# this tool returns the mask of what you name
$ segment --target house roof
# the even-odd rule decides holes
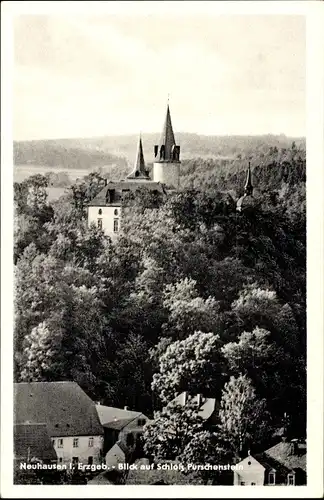
[[[94,403],[81,388],[77,383],[68,381],[62,382],[44,382],[16,383],[14,389],[14,415],[15,423],[46,423],[49,435],[53,437],[75,436],[88,435],[103,435],[103,430],[98,417]]]
[[[200,408],[198,413],[200,417],[204,419],[205,420],[209,419],[217,408],[217,402],[215,398],[207,398],[201,397],[201,403]],[[186,404],[187,398],[187,392],[183,392],[175,398],[172,402],[173,403],[178,403],[183,406]],[[196,395],[190,400],[194,403],[198,403],[198,395]]]
[[[96,405],[97,413],[102,426],[113,429],[120,430],[137,418],[141,416],[147,420],[148,420],[146,416],[141,412],[139,412],[101,405]]]
[[[113,455],[119,450],[121,450],[125,456],[125,457],[129,455],[130,453],[130,452],[126,445],[120,440],[118,440],[107,452],[106,456],[109,455]]]
[[[294,448],[292,442],[286,442],[282,441],[265,451],[264,453],[268,459],[276,460],[279,463],[285,467],[290,470],[297,469],[301,469],[306,472],[306,443],[296,443],[296,450],[294,453]]]
[[[159,182],[155,182],[148,179],[119,181],[115,182],[111,181],[89,202],[88,206],[110,206],[108,205],[118,206],[121,204],[123,191],[135,192],[139,189],[145,188],[151,191],[156,191],[164,195],[166,192],[163,185]],[[109,202],[109,191],[114,189],[115,193],[115,197],[113,201]]]
[[[57,455],[53,446],[47,429],[46,424],[16,424],[14,427],[14,454],[16,459],[25,460],[30,459],[34,457],[44,461],[57,461]]]

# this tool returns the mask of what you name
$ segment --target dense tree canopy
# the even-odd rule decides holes
[[[15,304],[15,380],[75,380],[95,399],[113,406],[127,405],[152,417],[155,409],[160,411],[151,427],[146,430],[146,446],[149,453],[200,458],[197,437],[204,442],[206,451],[215,440],[219,449],[236,457],[251,440],[262,442],[260,430],[267,426],[271,432],[281,427],[284,412],[289,414],[294,435],[305,435],[306,401],[306,275],[305,154],[295,144],[290,150],[257,152],[252,158],[253,177],[260,203],[256,209],[238,214],[235,201],[242,192],[245,173],[235,167],[242,162],[223,163],[218,170],[215,162],[198,159],[188,160],[182,163],[182,190],[163,199],[139,192],[123,206],[123,226],[118,240],[113,243],[99,228],[87,227],[85,206],[104,185],[100,174],[91,174],[76,183],[57,201],[49,204],[46,198],[46,178],[34,177],[15,186],[15,271],[16,281]],[[221,404],[219,427],[211,430],[198,423],[194,410],[176,409],[167,405],[182,391],[216,398]],[[181,422],[182,434],[159,444],[157,436]]]

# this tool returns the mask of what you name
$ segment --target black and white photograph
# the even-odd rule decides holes
[[[220,496],[221,486],[240,497],[306,496],[313,479],[322,480],[321,461],[310,462],[310,425],[322,447],[322,406],[310,414],[309,403],[322,397],[322,320],[312,313],[312,325],[309,329],[310,297],[321,298],[321,290],[309,286],[309,203],[315,204],[315,219],[322,220],[323,200],[310,192],[309,175],[319,187],[324,177],[321,159],[309,166],[309,129],[307,87],[307,15],[301,11],[262,12],[261,5],[282,2],[227,2],[242,5],[228,12],[222,2],[119,2],[102,2],[104,8],[83,9],[80,2],[39,2],[40,10],[18,11],[11,16],[11,128],[12,178],[6,205],[12,212],[12,276],[6,299],[13,309],[12,331],[5,329],[13,350],[5,384],[13,398],[5,413],[12,414],[10,429],[12,452],[5,455],[6,467],[12,471],[12,486],[21,486],[23,493],[50,485],[53,496],[81,484],[86,492],[97,485],[105,498],[117,494],[121,497],[143,486],[179,486],[177,497],[192,495],[187,487],[208,487],[209,496]],[[318,387],[308,381],[311,365],[318,374]],[[318,358],[308,346],[318,338]],[[317,264],[318,277],[324,269],[320,251]],[[152,496],[156,490],[170,496],[172,489],[149,489]]]

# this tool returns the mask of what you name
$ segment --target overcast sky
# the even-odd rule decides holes
[[[67,16],[20,16],[15,19],[14,36],[15,63],[14,73],[14,140],[49,138],[85,137],[146,132],[159,132],[162,126],[168,94],[175,132],[193,132],[203,134],[243,134],[284,133],[291,136],[305,136],[305,19],[301,16],[251,16],[173,15],[124,16],[115,14],[97,17]]]

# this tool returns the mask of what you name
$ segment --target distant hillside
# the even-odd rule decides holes
[[[112,136],[92,138],[24,141],[14,142],[14,162],[16,166],[29,164],[70,169],[91,169],[111,165],[115,165],[123,169],[133,163],[137,148],[138,136],[134,135],[126,136]],[[245,156],[270,147],[289,148],[294,140],[298,147],[305,147],[305,138],[289,138],[284,135],[246,136],[208,136],[185,133],[178,133],[175,138],[181,147],[181,159],[186,159],[198,157],[207,158],[231,159],[240,155]],[[153,149],[159,138],[159,134],[143,134],[142,136],[146,163],[151,163],[153,159]]]

